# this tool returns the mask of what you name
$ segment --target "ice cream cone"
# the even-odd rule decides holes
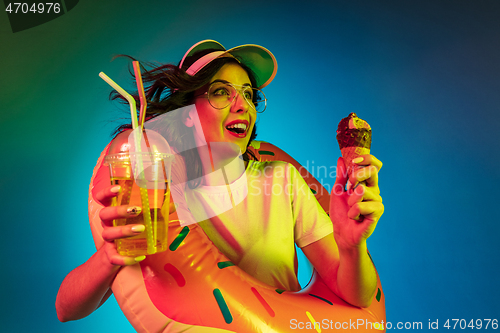
[[[351,161],[361,155],[370,154],[371,140],[371,127],[367,122],[357,117],[356,113],[352,113],[347,117],[342,119],[338,125],[337,134],[337,138],[341,152],[343,158],[347,169],[347,174],[350,175],[356,165]]]
[[[370,153],[370,149],[366,148],[358,147],[348,147],[341,149],[341,153],[344,160],[345,166],[346,164],[347,175],[350,175],[355,167],[358,166],[354,163],[351,163],[353,162],[351,161],[361,155],[371,154]]]

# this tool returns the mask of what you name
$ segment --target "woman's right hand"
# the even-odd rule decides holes
[[[103,247],[109,262],[114,265],[121,266],[126,266],[135,264],[145,259],[145,256],[131,257],[123,256],[118,253],[115,241],[117,239],[125,238],[135,236],[144,231],[144,225],[140,224],[133,224],[114,227],[113,222],[114,219],[119,219],[135,217],[141,213],[141,207],[124,205],[120,206],[111,206],[112,199],[118,195],[121,189],[119,185],[113,185],[105,188],[95,194],[95,199],[99,201],[104,207],[99,214],[103,227],[102,237],[105,241]]]
[[[71,271],[62,282],[56,300],[56,308],[59,320],[64,322],[84,318],[94,311],[107,300],[112,293],[110,287],[121,266],[132,265],[144,259],[144,255],[136,258],[119,255],[114,240],[137,235],[144,230],[144,226],[135,224],[113,227],[113,219],[136,217],[141,211],[140,207],[128,206],[111,206],[112,200],[120,191],[120,186],[106,186],[94,195],[94,198],[104,206],[99,213],[103,228],[102,235],[105,244],[83,264]]]

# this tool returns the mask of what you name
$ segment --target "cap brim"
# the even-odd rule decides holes
[[[207,55],[197,61],[186,70],[190,75],[194,75],[202,68],[215,59],[230,55],[234,57],[241,63],[250,68],[255,76],[256,84],[258,88],[262,88],[268,85],[275,77],[277,70],[277,63],[273,54],[265,48],[258,45],[250,44],[238,46],[227,50],[219,43],[213,40],[204,40],[192,46],[186,53],[180,63],[181,68],[185,59],[190,56],[201,51],[210,49],[215,51]]]
[[[186,52],[184,56],[180,62],[180,66],[181,68],[186,58],[196,53],[207,49],[211,49],[223,51],[227,51],[226,50],[221,44],[216,41],[212,40],[204,40],[195,44]]]
[[[258,88],[262,88],[268,85],[275,77],[277,70],[277,63],[273,54],[265,48],[258,45],[249,44],[236,47],[230,49],[225,52],[231,54],[241,62],[252,70],[255,75],[255,78]],[[218,57],[224,56],[222,54]]]

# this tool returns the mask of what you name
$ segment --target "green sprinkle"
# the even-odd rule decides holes
[[[234,266],[234,264],[230,261],[223,261],[225,262],[221,262],[217,263],[218,268],[221,269],[232,266]]]
[[[316,195],[317,193],[318,192],[313,189],[310,189],[313,194]]]
[[[381,296],[381,291],[379,287],[377,292],[376,299],[379,303],[380,302]]]
[[[217,302],[223,316],[226,323],[229,324],[231,323],[233,319],[231,314],[225,301],[220,290],[217,288],[212,291]]]
[[[333,303],[326,299],[319,296],[313,294],[309,294],[309,295],[319,299],[331,305],[333,305]]]
[[[286,291],[282,289],[276,289],[275,291],[280,294],[281,294]]]
[[[275,156],[274,152],[268,151],[260,150],[258,151],[260,155],[266,155]]]
[[[376,268],[373,260],[369,252],[367,250],[367,253],[374,267]]]
[[[189,231],[189,227],[185,226],[181,231],[170,245],[169,248],[171,251],[175,251],[180,245],[186,237],[190,230]]]

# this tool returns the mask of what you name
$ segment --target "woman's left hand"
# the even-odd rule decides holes
[[[382,166],[382,162],[372,155],[362,155],[363,160],[356,163],[362,168],[358,168],[349,175],[346,174],[346,167],[342,157],[338,159],[336,180],[331,194],[330,209],[330,215],[334,228],[334,236],[339,249],[347,249],[358,248],[365,244],[366,239],[372,234],[378,221],[384,212],[384,208],[378,184],[378,173]],[[354,186],[345,191],[345,186],[348,180]]]

